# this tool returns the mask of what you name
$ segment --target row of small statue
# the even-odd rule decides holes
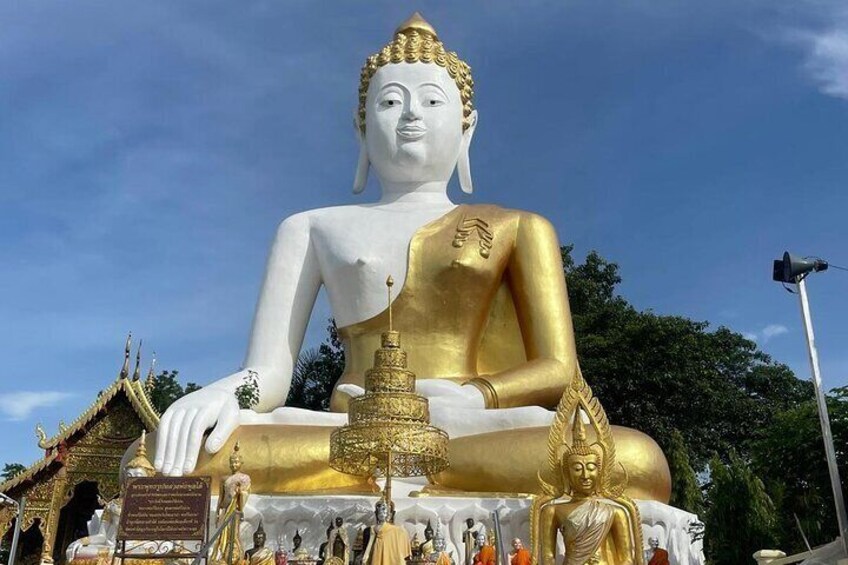
[[[468,528],[464,533],[465,556],[462,564],[457,564],[452,552],[447,551],[446,541],[439,526],[434,530],[429,519],[424,531],[424,542],[419,541],[417,532],[410,541],[404,529],[384,519],[384,501],[380,500],[375,509],[376,525],[360,529],[352,545],[342,517],[336,517],[327,529],[327,540],[320,546],[316,560],[303,546],[299,531],[295,532],[291,560],[281,543],[277,543],[277,551],[273,552],[265,546],[267,538],[261,521],[253,537],[254,546],[244,553],[244,565],[402,565],[404,561],[408,565],[497,565],[496,554],[496,540],[493,530],[488,532],[483,524],[475,525],[473,518],[466,521]],[[515,538],[512,543],[514,552],[510,554],[511,565],[531,565],[530,553],[524,546],[522,540]]]

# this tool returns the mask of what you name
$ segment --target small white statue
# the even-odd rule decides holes
[[[71,543],[66,550],[66,562],[95,560],[100,564],[108,565],[115,549],[117,532],[122,506],[122,497],[116,497],[106,503],[98,521],[94,516],[90,524],[90,535],[82,538]],[[122,491],[127,478],[134,477],[151,477],[155,475],[155,471],[146,454],[145,439],[145,432],[143,432],[134,458],[125,465],[121,479]],[[91,532],[96,527],[96,533]]]

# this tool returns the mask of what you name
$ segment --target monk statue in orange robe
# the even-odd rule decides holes
[[[525,548],[521,539],[516,537],[512,542],[514,552],[510,554],[510,561],[511,565],[531,565],[531,554],[529,550]]]
[[[494,547],[489,541],[487,537],[485,528],[481,526],[480,530],[476,534],[476,540],[478,551],[473,558],[473,565],[496,565],[496,552]]]

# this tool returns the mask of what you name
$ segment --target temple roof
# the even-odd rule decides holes
[[[158,426],[159,414],[150,402],[144,384],[138,377],[138,372],[130,379],[123,370],[118,379],[107,389],[101,392],[93,403],[75,420],[68,426],[60,425],[60,431],[52,437],[48,438],[40,426],[35,429],[39,439],[38,446],[45,450],[45,456],[17,475],[0,484],[0,492],[6,492],[27,480],[34,478],[37,474],[46,469],[61,456],[61,452],[58,448],[62,443],[67,441],[75,435],[84,432],[89,424],[95,421],[107,408],[112,401],[123,394],[140,419],[146,429],[153,430]]]

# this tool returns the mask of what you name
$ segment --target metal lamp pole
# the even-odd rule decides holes
[[[830,478],[837,514],[838,526],[840,533],[843,550],[848,557],[848,519],[834,447],[833,440],[827,408],[825,395],[822,387],[818,356],[816,347],[804,277],[806,274],[795,277],[795,282],[797,286],[809,357],[820,423],[822,432]]]
[[[6,503],[14,505],[16,509],[16,516],[13,537],[10,550],[9,561],[9,565],[14,565],[16,560],[16,555],[21,529],[24,512],[26,505],[26,497],[22,495],[20,502],[18,502],[7,496],[3,495],[2,497]]]

